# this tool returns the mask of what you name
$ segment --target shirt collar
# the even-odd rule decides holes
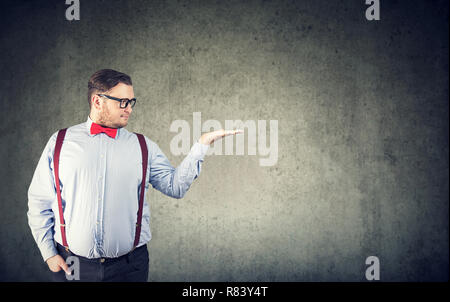
[[[87,122],[86,120],[86,125],[88,133],[89,136],[93,137],[94,135],[90,133],[90,129],[93,122],[89,115],[88,114]],[[118,139],[119,135],[120,137],[121,129],[123,128],[118,128],[117,134],[115,138],[112,139]]]

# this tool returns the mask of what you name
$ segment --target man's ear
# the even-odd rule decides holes
[[[102,103],[99,96],[95,94],[93,94],[92,97],[91,102],[91,106],[93,106],[98,110],[102,109],[101,108],[101,103]]]

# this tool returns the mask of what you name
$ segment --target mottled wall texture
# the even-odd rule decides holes
[[[447,281],[449,277],[449,238],[448,1],[407,1],[381,0],[381,21],[367,21],[365,0],[243,1],[219,1],[81,0],[80,21],[66,21],[64,0],[2,2],[0,48],[0,127],[1,131],[0,281],[46,281],[47,270],[29,230],[27,219],[27,191],[40,155],[51,134],[57,130],[87,121],[87,80],[97,69],[110,68],[131,74],[138,101],[127,129],[145,134],[159,145],[175,167],[185,156],[171,153],[170,143],[176,133],[170,131],[171,122],[184,119],[193,127],[193,112],[201,112],[202,120],[215,119],[224,125],[225,120],[278,120],[278,161],[274,166],[259,165],[260,155],[207,155],[201,174],[183,199],[172,199],[153,189],[149,193],[153,238],[148,245],[150,256],[149,281],[365,281],[366,258],[373,255],[380,259],[380,281]]]

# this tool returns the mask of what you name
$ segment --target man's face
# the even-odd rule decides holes
[[[131,115],[132,109],[130,104],[125,108],[120,108],[120,102],[104,97],[95,96],[100,98],[100,110],[98,110],[98,114],[99,124],[109,127],[114,128],[119,128],[126,127],[128,123],[129,118]],[[134,98],[134,92],[132,86],[120,83],[114,87],[104,94],[113,97],[122,99],[123,98],[131,99]]]

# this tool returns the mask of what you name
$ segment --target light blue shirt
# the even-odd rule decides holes
[[[92,121],[89,117],[86,122],[68,128],[60,154],[59,172],[62,202],[66,227],[66,237],[70,250],[75,254],[86,258],[118,257],[130,252],[133,246],[142,176],[142,154],[137,135],[119,127],[116,137],[112,138],[103,133],[93,135],[89,133]],[[57,254],[54,241],[62,244],[59,215],[53,164],[53,157],[57,134],[56,131],[50,138],[40,158],[28,191],[28,220],[32,233],[44,260]],[[145,197],[150,185],[164,194],[176,198],[182,198],[188,190],[194,180],[199,176],[203,160],[209,146],[196,142],[180,165],[175,170],[156,143],[145,137],[148,150],[148,165],[145,186]],[[145,198],[139,246],[146,244],[151,239],[150,224],[150,215],[147,199]]]

